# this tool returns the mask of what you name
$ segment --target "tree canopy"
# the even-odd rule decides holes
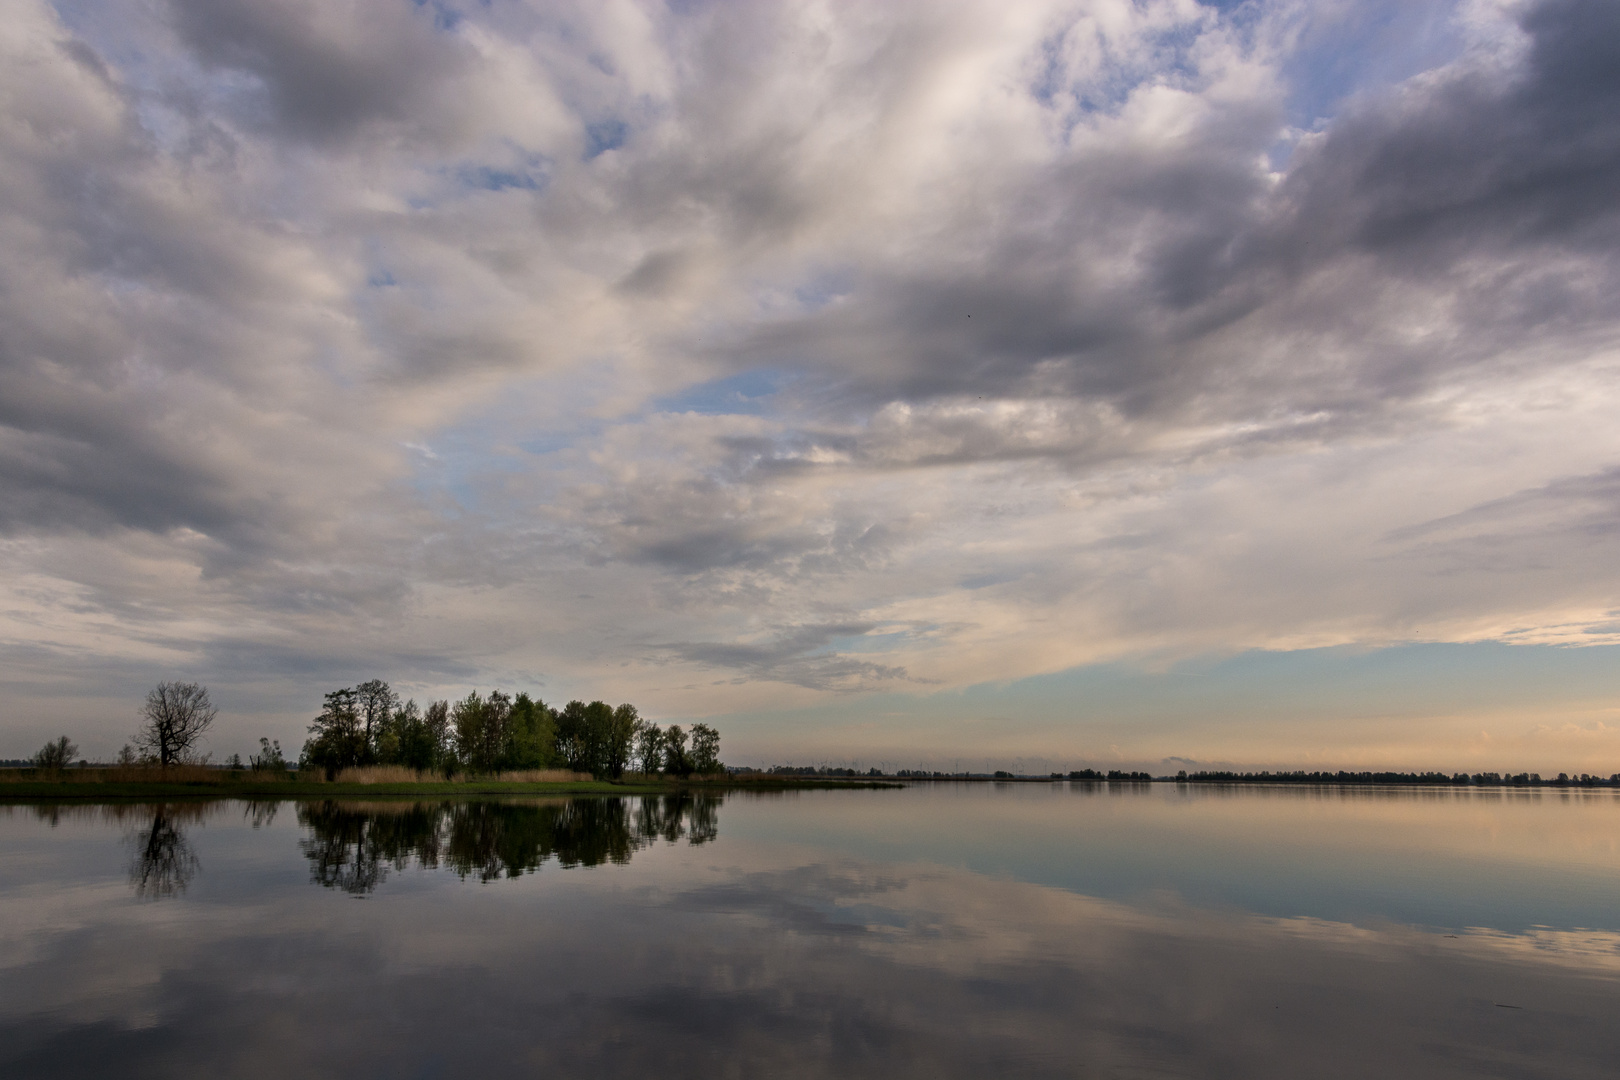
[[[142,709],[142,725],[135,738],[135,745],[162,767],[205,760],[198,753],[198,745],[217,715],[206,688],[196,683],[165,681],[150,691]]]
[[[721,772],[718,732],[704,723],[692,725],[692,751],[687,750],[688,735],[674,724],[666,730],[641,718],[635,705],[572,700],[558,709],[524,692],[513,696],[496,689],[485,696],[475,691],[455,702],[436,701],[420,708],[414,700],[401,701],[385,681],[375,680],[325,694],[322,711],[311,723],[300,761],[303,766],[324,769],[330,777],[345,768],[368,765],[399,765],[415,769],[491,773],[506,770],[566,768],[608,778],[620,777],[628,770],[676,775]]]

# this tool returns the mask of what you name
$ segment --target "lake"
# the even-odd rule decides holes
[[[1620,802],[1610,790],[1235,788],[1066,783],[932,783],[905,788],[658,798],[0,807],[0,1076],[21,1077],[555,1076],[562,1077],[1612,1077],[1620,1073]]]

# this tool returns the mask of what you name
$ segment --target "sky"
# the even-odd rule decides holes
[[[1321,767],[1620,771],[1620,10],[1613,0],[706,2],[702,0],[7,0],[0,53],[0,756],[23,756],[64,731],[92,758],[117,752],[157,680],[203,681],[221,710],[209,746],[220,758],[270,736],[296,748],[325,691],[379,676],[420,701],[493,689],[634,704],[657,722],[712,722],[728,762],[945,767]]]

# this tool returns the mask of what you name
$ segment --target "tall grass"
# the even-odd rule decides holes
[[[235,781],[261,783],[294,778],[301,783],[325,783],[325,775],[321,769],[309,769],[302,772],[234,771],[199,765],[176,765],[166,769],[151,765],[115,766],[73,767],[61,770],[43,770],[32,768],[0,768],[0,784],[11,782],[37,782],[133,784],[219,784]],[[571,783],[593,780],[592,774],[560,769],[509,770],[490,774],[457,773],[448,779],[437,770],[416,770],[401,766],[377,765],[342,769],[334,779],[336,783],[357,785],[496,782],[511,783]]]
[[[446,780],[442,773],[428,770],[419,771],[402,766],[375,765],[342,769],[335,777],[336,783],[369,785],[380,784],[499,782],[519,783],[588,781],[592,779],[590,774],[558,769],[548,770],[536,769],[507,771],[484,775],[459,773]]]
[[[572,771],[564,769],[530,769],[498,772],[493,778],[502,782],[520,782],[524,783],[547,782],[571,782],[590,781],[594,777],[589,773]]]
[[[220,783],[234,775],[226,770],[198,765],[177,765],[164,768],[152,765],[74,767],[60,770],[44,770],[28,768],[0,769],[0,782],[129,783],[166,783],[171,784]],[[273,774],[243,774],[236,774],[268,778]]]
[[[426,771],[420,771],[401,766],[376,765],[372,766],[346,768],[338,772],[334,782],[346,784],[381,784],[416,783],[442,781],[442,775]]]

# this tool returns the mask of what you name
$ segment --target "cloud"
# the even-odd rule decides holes
[[[717,6],[212,3],[22,5],[0,37],[0,556],[3,677],[36,688],[100,664],[106,686],[185,671],[267,704],[282,673],[287,715],[307,713],[310,679],[385,674],[429,694],[463,680],[545,679],[551,693],[613,696],[679,715],[847,700],[847,690],[961,688],[1111,659],[1402,641],[1607,641],[1620,583],[1609,564],[1614,391],[1619,65],[1612,5],[1584,0],[1426,7],[1397,59],[1328,5],[1151,3]]]
[[[703,642],[670,646],[670,651],[686,661],[710,667],[736,669],[748,677],[793,683],[814,690],[855,691],[911,680],[903,667],[874,663],[832,648],[841,639],[861,639],[878,628],[869,624],[800,625],[779,632],[764,641],[749,643]]]
[[[352,137],[359,128],[374,124],[415,125],[443,109],[443,98],[455,99],[458,82],[476,68],[476,55],[445,26],[436,26],[433,8],[390,4],[370,6],[324,5],[291,0],[275,3],[204,3],[176,0],[169,6],[174,27],[195,58],[206,65],[251,75],[263,100],[255,117],[251,105],[247,117],[274,125],[298,137],[329,143]]]

